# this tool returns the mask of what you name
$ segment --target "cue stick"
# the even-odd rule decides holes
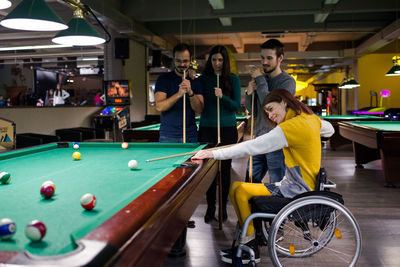
[[[255,93],[254,90],[252,94],[251,109],[251,119],[250,117],[251,123],[250,138],[252,141],[254,134],[254,109]],[[250,156],[249,163],[249,182],[252,183],[253,181],[253,156]]]
[[[186,92],[183,96],[183,143],[186,143]],[[186,77],[186,70],[184,70],[183,77],[184,81]]]
[[[146,160],[146,162],[150,162],[160,160],[172,158],[177,157],[189,155],[193,155],[197,153],[199,151],[193,151],[191,152],[182,153],[168,156],[167,156],[156,158]],[[210,151],[219,149],[228,148],[236,144],[229,144],[231,145],[227,145],[219,147],[215,147],[207,149],[203,149],[206,151]]]
[[[219,176],[218,174],[219,184],[219,194],[218,192],[219,198],[219,224],[219,229],[222,230],[222,222],[223,218],[222,213],[223,212],[222,205],[222,178],[221,165],[221,161],[219,161],[218,164],[218,170]],[[220,99],[217,95],[217,147],[221,142],[220,123]],[[220,88],[219,83],[219,75],[217,72],[217,88]]]
[[[217,95],[217,144],[218,146],[221,142],[220,125],[220,99]],[[217,74],[217,88],[219,88],[219,74]]]

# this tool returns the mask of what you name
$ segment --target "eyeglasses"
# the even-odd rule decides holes
[[[191,61],[186,59],[184,60],[178,59],[174,59],[174,61],[178,64],[185,63],[183,64],[187,64]]]

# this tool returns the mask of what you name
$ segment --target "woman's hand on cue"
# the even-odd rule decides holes
[[[192,160],[199,160],[203,159],[212,158],[214,157],[212,151],[202,150],[201,150],[195,154],[192,158]]]
[[[222,89],[217,87],[214,88],[216,97],[220,98],[220,100],[223,96]]]

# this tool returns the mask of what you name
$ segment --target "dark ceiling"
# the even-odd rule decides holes
[[[396,53],[398,47],[392,42],[398,38],[400,31],[399,13],[400,9],[400,0],[305,0],[301,1],[295,0],[272,1],[262,0],[181,0],[177,1],[159,0],[88,0],[82,1],[91,7],[114,36],[124,36],[146,44],[153,49],[160,49],[167,55],[172,47],[181,40],[196,46],[196,57],[200,59],[206,54],[210,45],[221,44],[229,46],[237,59],[239,66],[258,61],[259,45],[270,38],[278,38],[286,45],[286,65],[291,68],[300,75],[304,75],[303,80],[323,72],[329,72],[352,65],[356,58],[369,53]],[[0,47],[25,45],[50,44],[53,33],[31,32],[19,32],[0,27]],[[103,53],[103,45],[85,48],[52,49],[51,51],[45,49],[18,53],[21,59],[23,54],[35,57],[73,56]],[[73,9],[61,0],[46,1],[66,22],[71,18]],[[13,59],[17,53],[10,51],[0,53],[0,59],[7,60]],[[4,17],[19,1],[13,1],[13,6],[9,9],[0,11],[0,18]]]

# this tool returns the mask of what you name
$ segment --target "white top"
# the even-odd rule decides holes
[[[65,104],[65,99],[67,99],[70,95],[67,91],[63,90],[61,90],[61,95],[60,92],[57,90],[55,90],[53,98],[53,105],[55,106],[61,104]]]
[[[228,159],[241,158],[246,156],[263,154],[275,151],[283,148],[288,146],[286,138],[282,130],[278,125],[273,129],[269,132],[254,139],[249,141],[243,142],[231,147],[212,151],[215,159],[222,160]],[[332,125],[327,121],[321,119],[321,124],[320,135],[323,137],[329,137],[333,135],[334,129]]]

